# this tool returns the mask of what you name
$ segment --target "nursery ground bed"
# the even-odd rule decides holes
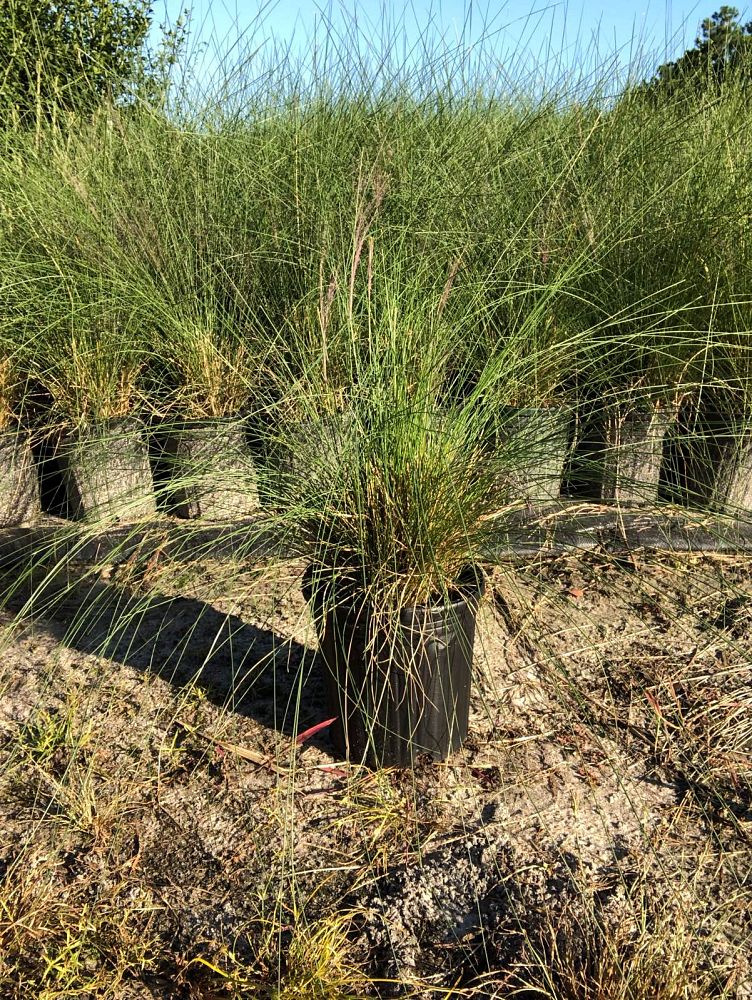
[[[92,981],[124,1000],[225,995],[228,977],[252,983],[244,996],[302,996],[298,967],[284,963],[294,948],[329,976],[349,976],[337,995],[432,1000],[460,984],[472,1000],[509,997],[508,978],[544,951],[561,982],[563,946],[611,954],[598,928],[615,928],[657,957],[648,971],[662,982],[668,953],[691,985],[701,974],[734,986],[724,997],[747,998],[752,980],[752,770],[749,753],[752,611],[752,557],[645,552],[639,568],[602,550],[508,558],[493,571],[479,614],[468,740],[449,761],[406,771],[366,772],[335,757],[327,734],[325,684],[314,629],[301,589],[303,562],[276,569],[215,554],[191,563],[156,562],[153,574],[133,576],[128,565],[71,579],[60,598],[26,608],[20,622],[12,606],[0,612],[0,905],[11,917],[1,924],[0,995],[37,996],[47,957],[96,938],[85,963],[69,964],[66,987],[83,997]],[[542,995],[548,964],[537,972]]]
[[[682,552],[752,552],[752,523],[669,506],[650,511],[563,500],[511,513],[505,520],[497,545],[487,553],[489,563],[513,555],[521,556],[572,551],[602,550],[614,553],[648,549]],[[277,554],[284,555],[284,548],[271,527],[264,533],[264,515],[242,521],[200,525],[165,516],[146,525],[132,524],[115,525],[98,532],[59,518],[43,517],[35,526],[0,529],[0,561],[42,559],[49,564],[71,559],[86,564],[115,564],[147,560],[153,557],[178,562],[196,561],[206,557],[259,559]]]

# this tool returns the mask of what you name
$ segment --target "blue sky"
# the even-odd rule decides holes
[[[288,0],[186,0],[192,7],[191,49],[202,54],[202,73],[210,76],[221,54],[229,52],[231,63],[236,52],[269,52],[276,44],[303,58],[311,51],[311,38],[350,36],[344,47],[352,46],[351,28],[357,18],[360,47],[378,52],[384,32],[392,39],[399,38],[400,52],[413,55],[424,46],[463,47],[467,53],[483,49],[509,68],[510,77],[534,72],[542,78],[560,78],[563,73],[587,72],[589,67],[642,65],[651,71],[662,62],[675,57],[693,44],[700,21],[719,7],[719,0],[704,3],[621,0],[604,5],[585,0],[558,2],[523,0],[469,3],[465,0],[414,0],[407,4],[384,0],[293,1]],[[155,22],[176,17],[186,3],[179,0],[154,0]],[[741,9],[743,21],[752,17],[748,7]]]

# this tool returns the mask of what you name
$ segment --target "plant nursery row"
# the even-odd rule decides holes
[[[520,81],[495,90],[487,75],[459,75],[445,84],[402,65],[389,80],[339,68],[337,86],[305,79],[283,63],[254,78],[249,64],[232,71],[237,97],[176,89],[165,106],[102,107],[86,115],[63,114],[3,131],[0,164],[0,419],[5,460],[31,488],[35,478],[14,428],[30,426],[44,505],[80,518],[110,506],[109,493],[129,495],[129,516],[142,518],[159,507],[187,516],[219,517],[222,477],[237,495],[224,517],[242,514],[255,499],[288,511],[332,496],[345,507],[362,487],[353,470],[373,481],[399,459],[401,477],[446,470],[481,454],[496,477],[488,485],[493,504],[566,497],[648,504],[660,499],[737,512],[747,510],[747,427],[752,421],[752,251],[749,218],[752,190],[749,100],[742,82],[729,80],[717,93],[694,87],[657,99],[644,89],[593,78],[585,88],[567,80],[543,92]],[[24,520],[24,500],[4,500],[4,521]],[[215,444],[199,445],[197,427],[218,420]],[[210,474],[215,484],[201,500],[189,487]],[[116,443],[104,444],[101,428],[117,426]],[[239,415],[250,413],[253,430],[240,432]],[[385,504],[397,513],[391,482]]]
[[[232,522],[252,516],[262,506],[283,502],[286,477],[311,475],[304,457],[315,441],[321,464],[337,461],[337,449],[330,421],[297,424],[301,452],[296,463],[293,437],[286,451],[257,435],[248,417],[209,419],[150,425],[133,416],[70,432],[6,430],[0,435],[0,527],[32,524],[41,513],[92,521],[141,521],[162,512],[185,519]],[[641,408],[611,407],[576,410],[562,406],[503,408],[483,444],[489,451],[502,450],[505,474],[499,479],[499,507],[548,503],[560,499],[650,507],[664,501],[745,517],[752,513],[752,453],[748,428],[711,410]]]

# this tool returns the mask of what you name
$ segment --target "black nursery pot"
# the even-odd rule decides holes
[[[748,518],[752,510],[752,422],[747,416],[728,412],[711,400],[686,401],[681,413],[676,435],[670,443],[670,470],[673,475],[666,488],[667,497],[677,503],[705,510]]]
[[[38,481],[28,431],[17,429],[0,432],[0,528],[30,524],[36,520],[40,513],[40,502]]]
[[[375,767],[410,767],[422,753],[440,761],[459,749],[467,736],[476,614],[485,587],[481,572],[474,566],[464,571],[447,603],[439,602],[401,609],[389,629],[379,627],[362,591],[351,589],[345,593],[335,593],[336,582],[325,578],[310,565],[304,577],[303,592],[311,607],[320,638],[320,650],[327,669],[327,691],[331,715],[337,717],[331,728],[336,753],[352,761]]]
[[[181,421],[156,427],[153,434],[152,451],[156,479],[160,482],[160,505],[170,513],[182,519],[201,518],[208,521],[232,521],[251,517],[259,507],[256,463],[249,443],[246,425],[243,417],[231,417]]]
[[[510,447],[510,482],[516,494],[531,502],[545,502],[557,499],[561,488],[562,473],[567,452],[570,411],[567,406],[527,407],[503,406],[500,410],[500,424],[498,430],[498,441]]]
[[[68,509],[74,518],[131,521],[151,517],[155,511],[155,501],[144,426],[139,419],[132,417],[112,419],[63,436],[56,445],[57,458],[66,492]]]

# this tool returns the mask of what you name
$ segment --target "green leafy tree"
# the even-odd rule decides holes
[[[153,11],[147,0],[0,0],[0,113],[5,117],[49,116],[53,109],[88,111],[104,100],[120,101],[137,92],[154,93],[158,75],[173,58],[183,36],[180,30],[165,31],[162,51],[155,58],[149,53],[147,42]]]
[[[739,22],[739,11],[733,7],[725,5],[702,22],[693,48],[688,50],[677,60],[660,66],[654,79],[646,86],[652,94],[673,94],[688,86],[717,88],[732,77],[752,79],[752,21],[744,25]]]

